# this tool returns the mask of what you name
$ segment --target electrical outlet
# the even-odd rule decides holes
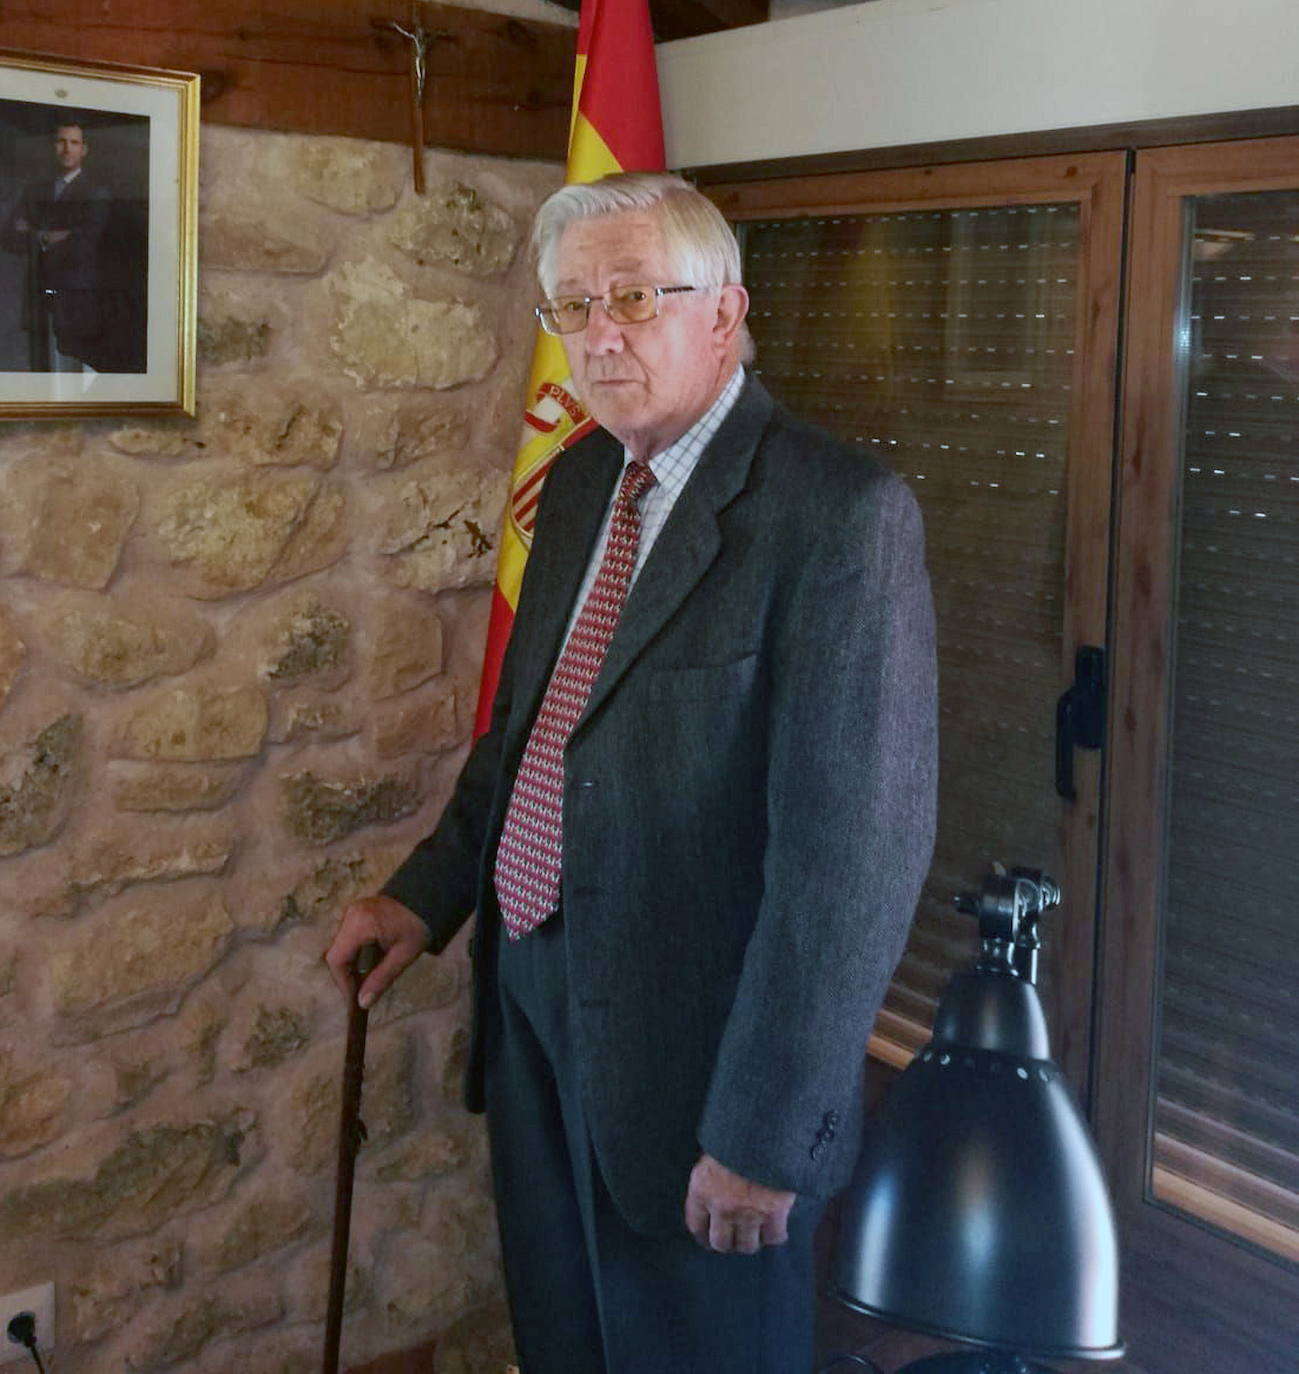
[[[37,1348],[43,1355],[54,1348],[55,1324],[55,1289],[53,1283],[46,1283],[0,1297],[0,1366],[25,1361],[30,1362],[30,1353],[24,1346],[10,1341],[7,1334],[9,1322],[21,1312],[30,1311],[35,1315]]]

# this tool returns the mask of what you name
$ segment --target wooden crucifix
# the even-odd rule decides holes
[[[413,164],[413,183],[416,194],[423,195],[425,191],[424,162],[425,129],[424,118],[424,98],[427,79],[427,59],[429,46],[436,39],[445,35],[438,31],[430,31],[423,26],[420,0],[411,0],[409,18],[406,25],[394,20],[371,19],[373,28],[394,31],[409,43],[411,122],[411,137]]]

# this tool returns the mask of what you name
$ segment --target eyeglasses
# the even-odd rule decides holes
[[[665,286],[631,284],[612,287],[601,296],[567,296],[548,300],[535,307],[535,313],[544,331],[553,335],[565,335],[579,332],[587,327],[592,304],[600,302],[611,320],[618,325],[639,324],[655,318],[659,315],[659,298],[667,294],[690,292],[700,288],[692,285]]]

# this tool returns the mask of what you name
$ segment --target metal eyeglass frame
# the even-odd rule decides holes
[[[534,307],[534,313],[544,332],[557,336],[580,332],[588,326],[592,304],[600,302],[612,321],[622,326],[648,322],[659,315],[659,299],[666,294],[692,292],[701,288],[695,285],[678,285],[670,286],[630,283],[609,290],[599,296],[567,296],[548,300]],[[653,313],[641,319],[619,320],[611,308],[611,296],[616,292],[627,292],[637,290],[652,292],[654,305]],[[561,302],[566,304],[583,303],[582,324],[572,329],[562,330],[558,327],[558,317],[554,314],[555,306]]]

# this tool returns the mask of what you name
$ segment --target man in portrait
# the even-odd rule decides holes
[[[326,958],[342,992],[368,1007],[422,951],[441,952],[474,910],[475,1021],[467,1098],[488,1116],[507,1285],[525,1374],[807,1374],[812,1360],[814,1231],[825,1199],[848,1182],[861,1138],[866,1039],[903,946],[932,850],[936,764],[936,683],[933,620],[919,512],[907,485],[866,455],[793,418],[745,367],[747,298],[736,240],[714,205],[675,176],[623,174],[560,190],[542,206],[535,229],[544,328],[561,337],[576,390],[602,428],[559,457],[546,482],[490,729],[475,745],[441,820],[377,895],[350,904]],[[370,940],[385,957],[357,990],[350,966]]]
[[[30,370],[37,372],[81,372],[93,369],[102,358],[108,326],[105,295],[105,243],[112,203],[108,187],[86,163],[90,144],[82,123],[70,118],[54,128],[50,171],[25,185],[0,234],[0,242],[7,251],[26,255],[27,264],[21,321],[29,340]]]

